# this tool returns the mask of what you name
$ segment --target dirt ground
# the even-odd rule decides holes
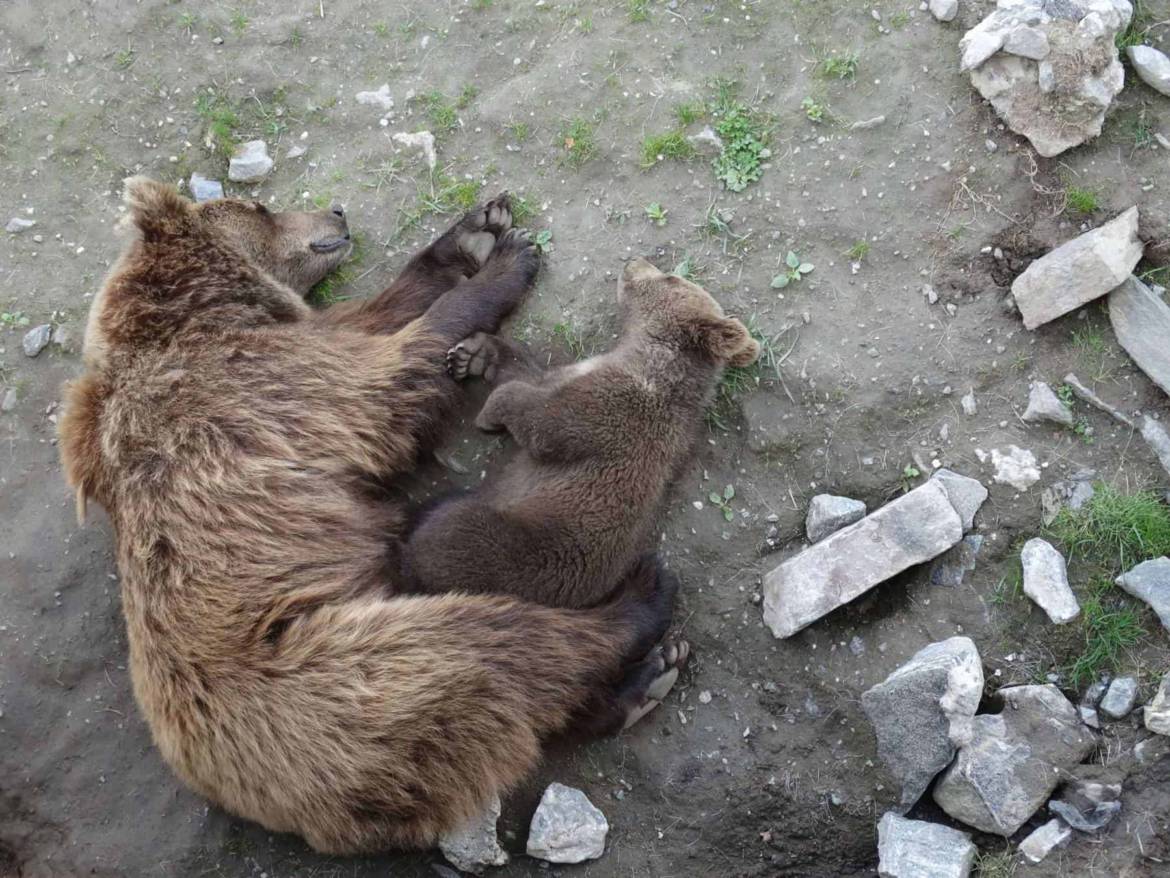
[[[16,0],[0,7],[0,222],[19,215],[37,226],[0,237],[0,394],[15,389],[15,406],[0,417],[0,876],[432,875],[437,852],[338,860],[225,815],[182,787],[159,759],[131,696],[111,534],[100,511],[80,529],[58,464],[54,430],[61,383],[76,374],[87,305],[117,254],[120,180],[134,172],[179,182],[195,170],[225,180],[226,160],[214,140],[265,138],[277,165],[267,181],[227,191],[282,206],[343,202],[362,251],[324,295],[366,295],[380,289],[415,249],[454,219],[457,200],[507,189],[524,197],[548,248],[546,270],[512,330],[557,362],[608,344],[614,329],[615,278],[624,257],[644,253],[669,268],[689,257],[699,279],[734,313],[753,319],[783,363],[726,399],[712,415],[700,458],[681,484],[664,523],[660,551],[685,582],[677,619],[696,652],[682,683],[654,716],[618,738],[553,752],[538,776],[506,801],[500,829],[515,861],[495,874],[841,876],[876,873],[876,822],[898,797],[880,762],[858,695],[927,643],[964,632],[979,645],[991,689],[1057,674],[1077,644],[1006,587],[1019,541],[1039,533],[1041,489],[1084,468],[1128,490],[1168,484],[1143,442],[1093,410],[1079,409],[1080,433],[1022,423],[1029,382],[1075,372],[1118,406],[1170,417],[1170,401],[1124,356],[1096,304],[1029,334],[1003,300],[1012,277],[1040,252],[1138,203],[1149,269],[1166,263],[1170,167],[1151,134],[1170,131],[1170,103],[1129,76],[1098,141],[1045,161],[1004,128],[957,71],[957,40],[992,4],[963,0],[958,21],[940,25],[913,0],[590,2],[507,0],[423,4],[361,0],[242,0],[236,5],[140,0]],[[823,491],[861,498],[873,509],[922,478],[937,462],[990,484],[977,529],[987,540],[977,568],[957,590],[931,586],[925,568],[908,572],[786,641],[776,641],[760,621],[759,577],[800,545],[808,498]],[[1107,727],[1097,760],[1125,778],[1125,810],[1102,839],[1083,837],[1021,875],[1156,875],[1170,871],[1168,759],[1141,768],[1127,756],[1139,728],[1129,720]],[[722,189],[706,157],[642,167],[642,139],[676,128],[675,105],[710,101],[732,79],[740,100],[772,120],[763,177],[738,194]],[[522,856],[527,823],[542,787],[553,779],[585,789],[612,824],[606,856],[585,866],[552,868]],[[508,459],[505,443],[480,437],[464,423],[442,456],[402,488],[412,500],[487,477]],[[1024,494],[995,483],[975,452],[1014,444],[1036,452],[1044,478]],[[1164,634],[1151,622],[1149,643],[1123,659],[1148,695],[1167,662]],[[440,163],[434,176],[392,133],[435,130]],[[33,360],[20,350],[26,322],[60,326],[58,339]],[[1011,874],[1002,839],[978,835],[986,876]],[[769,286],[791,249],[816,269],[780,291]],[[1094,191],[1100,207],[1084,216],[1062,207],[1068,186]],[[824,77],[821,60],[856,54],[855,76]],[[354,99],[386,83],[395,105],[390,111]],[[706,498],[733,484],[730,522]],[[1146,2],[1152,21],[1170,20],[1170,2]],[[979,412],[965,416],[959,398],[973,389]],[[945,820],[927,798],[912,814]],[[667,211],[662,226],[646,216],[651,203]],[[853,131],[850,124],[882,115],[885,123]],[[812,122],[806,97],[825,112]]]

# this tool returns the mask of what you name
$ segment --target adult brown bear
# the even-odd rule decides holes
[[[69,387],[60,430],[62,461],[82,507],[89,497],[106,507],[114,524],[134,690],[162,754],[186,782],[227,809],[276,830],[298,832],[320,851],[343,853],[432,844],[533,767],[543,739],[579,723],[604,731],[637,713],[681,650],[654,648],[668,626],[675,584],[650,561],[639,564],[610,603],[592,610],[560,610],[501,595],[403,595],[397,577],[403,515],[379,489],[379,482],[411,468],[459,395],[443,366],[448,348],[475,331],[491,332],[523,296],[538,270],[538,253],[512,225],[506,195],[471,213],[413,259],[393,285],[376,298],[313,313],[300,297],[349,251],[348,232],[342,211],[272,214],[258,204],[228,199],[193,205],[170,187],[136,177],[125,188],[133,237],[93,304],[86,337],[83,376]]]

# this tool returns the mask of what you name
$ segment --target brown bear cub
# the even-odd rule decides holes
[[[192,205],[172,187],[135,177],[125,188],[133,237],[93,303],[85,344],[84,374],[68,388],[60,429],[62,461],[83,509],[86,497],[102,503],[114,527],[135,694],[163,757],[189,785],[231,811],[277,831],[299,832],[319,851],[342,853],[432,845],[530,772],[546,739],[571,729],[615,730],[659,696],[686,655],[685,645],[654,646],[668,627],[676,582],[647,559],[631,569],[611,601],[590,610],[551,609],[509,594],[407,594],[398,571],[405,516],[380,486],[414,467],[461,394],[445,368],[446,351],[467,335],[494,330],[528,290],[540,265],[536,248],[512,226],[507,196],[474,210],[414,258],[386,292],[313,313],[301,297],[348,253],[348,228],[341,210],[275,214],[254,203],[227,199]]]
[[[740,321],[725,316],[717,302],[698,285],[660,271],[641,258],[626,265],[618,290],[623,330],[617,347],[607,354],[543,373],[520,346],[497,336],[474,334],[449,352],[450,369],[457,379],[476,374],[497,385],[478,416],[477,425],[487,431],[508,431],[521,450],[496,481],[430,509],[411,536],[405,553],[405,572],[415,589],[440,592],[456,586],[467,592],[508,593],[557,607],[590,607],[604,601],[641,552],[653,543],[653,533],[669,487],[689,463],[704,415],[724,366],[747,366],[757,359],[760,347]]]

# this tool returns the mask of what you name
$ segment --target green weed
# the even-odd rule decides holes
[[[448,133],[458,125],[458,115],[456,105],[440,91],[434,90],[417,98],[425,108],[431,124],[432,131],[436,133]]]
[[[136,59],[136,52],[131,48],[126,48],[115,53],[114,58],[115,66],[119,69],[123,70],[127,69],[133,65]]]
[[[571,323],[561,322],[554,325],[552,331],[553,336],[567,348],[574,359],[578,361],[586,358],[593,353],[594,347],[588,340],[585,334],[576,329]]]
[[[203,93],[196,98],[195,109],[206,125],[208,140],[213,144],[216,151],[225,157],[230,156],[235,145],[234,136],[235,129],[239,124],[239,117],[234,107],[220,94]]]
[[[1170,554],[1170,510],[1152,490],[1126,494],[1107,484],[1097,485],[1095,495],[1079,510],[1063,509],[1049,527],[1049,533],[1063,544],[1071,560],[1079,559],[1092,565],[1106,576],[1116,576],[1144,560]]]
[[[1091,214],[1100,207],[1096,193],[1091,190],[1077,187],[1067,187],[1065,193],[1067,208],[1072,211],[1079,214]]]
[[[855,78],[860,57],[852,53],[847,55],[835,55],[824,58],[819,66],[819,71],[823,77],[842,80]]]
[[[647,205],[644,210],[648,219],[656,225],[661,227],[667,225],[667,210],[663,208],[659,202],[654,202]]]
[[[721,102],[716,111],[718,120],[716,130],[723,142],[723,149],[714,162],[716,177],[730,190],[736,192],[742,191],[751,183],[759,180],[762,175],[761,163],[765,155],[765,131],[763,121],[743,103],[736,101]]]
[[[577,168],[596,157],[599,153],[593,124],[582,118],[578,117],[565,123],[560,134],[560,138],[564,151],[563,160],[569,167]]]
[[[1090,595],[1081,602],[1081,613],[1077,620],[1083,637],[1083,650],[1063,671],[1071,687],[1078,688],[1092,682],[1106,672],[1114,671],[1123,666],[1126,651],[1138,646],[1146,637],[1139,610],[1131,604],[1123,604],[1116,595],[1111,593],[1114,585],[1110,579],[1101,579],[1090,585]]]
[[[627,5],[627,10],[628,20],[633,23],[639,23],[649,21],[649,0],[628,0]]]
[[[643,142],[641,164],[642,168],[648,168],[663,160],[686,160],[691,158],[696,154],[693,146],[681,131],[674,131],[658,135],[648,136]]]
[[[798,281],[805,275],[813,271],[815,267],[813,264],[802,261],[798,254],[793,251],[789,251],[786,256],[784,270],[772,279],[770,286],[775,289],[781,289],[786,287],[791,283]]]
[[[844,254],[850,260],[856,262],[862,261],[869,253],[871,249],[871,245],[866,240],[859,240],[852,245]]]
[[[680,126],[687,126],[703,118],[706,114],[706,106],[701,102],[685,102],[677,104],[674,108],[674,114]]]
[[[801,108],[804,112],[807,118],[814,123],[818,123],[824,120],[827,114],[827,107],[810,97],[805,97],[801,103]]]
[[[242,10],[233,10],[233,12],[229,20],[232,29],[238,34],[243,34],[249,23],[249,19]]]
[[[727,485],[724,489],[722,493],[711,491],[708,496],[708,499],[721,513],[725,521],[730,522],[734,519],[734,512],[730,504],[735,496],[735,489],[733,485]]]

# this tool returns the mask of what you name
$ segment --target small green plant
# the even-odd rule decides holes
[[[290,33],[288,40],[290,47],[294,48],[298,48],[304,43],[304,36],[299,27],[294,26],[294,27]]]
[[[1078,688],[1099,678],[1103,673],[1116,670],[1122,666],[1125,659],[1125,652],[1137,646],[1145,639],[1146,633],[1141,621],[1139,612],[1133,605],[1122,605],[1116,596],[1109,593],[1113,590],[1112,580],[1102,579],[1090,584],[1090,595],[1082,601],[1079,623],[1083,638],[1083,651],[1066,667],[1065,672],[1069,685]]]
[[[1049,533],[1064,545],[1071,561],[1078,558],[1092,565],[1107,577],[1116,576],[1144,560],[1170,554],[1170,510],[1154,492],[1147,491],[1125,494],[1110,485],[1097,485],[1093,497],[1078,510],[1063,509],[1049,527]]]
[[[1115,37],[1115,44],[1125,58],[1124,48],[1143,44],[1153,22],[1153,17],[1147,8],[1144,0],[1136,0],[1133,4],[1133,13],[1130,21],[1125,30],[1117,33]]]
[[[798,281],[805,275],[812,272],[816,268],[813,264],[801,261],[800,256],[793,251],[788,251],[785,261],[785,270],[773,278],[770,285],[773,289],[781,289],[786,287],[791,283]]]
[[[998,852],[978,851],[975,860],[976,878],[1013,878],[1017,868],[1017,861],[1014,852],[1009,848]]]
[[[198,21],[198,16],[194,13],[188,11],[180,14],[178,20],[178,24],[180,28],[186,31],[188,35],[192,34]]]
[[[671,273],[686,280],[695,281],[700,272],[699,265],[690,253],[685,253],[683,258],[674,268]]]
[[[440,133],[448,133],[458,125],[458,113],[455,105],[441,92],[434,90],[421,96],[419,100],[426,109],[433,131]]]
[[[726,101],[721,104],[717,112],[719,119],[715,129],[724,143],[721,152],[714,162],[716,177],[730,190],[736,192],[742,191],[751,183],[759,180],[762,175],[761,163],[766,154],[764,143],[764,128],[761,120],[742,103],[734,101]]]
[[[681,131],[673,131],[664,134],[649,136],[643,141],[641,163],[642,168],[648,168],[663,160],[688,160],[696,154],[693,146]]]
[[[815,123],[819,123],[825,119],[827,111],[826,107],[810,97],[805,97],[801,103],[801,108],[809,120]]]
[[[584,335],[568,322],[561,322],[554,325],[552,332],[554,337],[563,343],[575,360],[579,361],[591,355],[592,350]]]
[[[911,482],[921,476],[921,472],[916,465],[912,463],[908,463],[904,468],[902,472],[902,478],[905,490],[908,490]]]
[[[495,0],[473,0],[472,4],[472,8],[479,11],[483,11],[491,8]]]
[[[1100,206],[1095,192],[1088,189],[1073,187],[1068,187],[1065,191],[1067,209],[1079,214],[1087,215],[1096,211]]]
[[[629,21],[633,23],[639,23],[649,21],[649,0],[628,0],[627,5],[627,12]]]
[[[0,325],[10,329],[29,327],[30,323],[30,318],[22,312],[17,311],[11,312],[0,312]]]
[[[819,69],[822,76],[842,80],[855,78],[859,60],[856,54],[852,53],[847,55],[835,55],[825,58],[821,63]]]
[[[548,253],[553,249],[552,238],[552,231],[547,229],[538,231],[533,238],[533,242],[542,255]]]
[[[661,227],[667,225],[667,210],[663,208],[661,204],[657,202],[649,203],[645,208],[645,214],[654,224]]]
[[[526,225],[528,221],[536,212],[536,207],[529,198],[523,195],[513,195],[511,199],[511,211],[513,224],[517,226],[522,226]]]
[[[721,494],[713,491],[709,493],[708,499],[716,508],[720,510],[725,521],[730,522],[734,519],[734,512],[730,504],[735,497],[735,489],[733,485],[727,485]]]
[[[133,48],[128,48],[115,52],[114,61],[116,67],[123,70],[127,69],[133,65],[136,59],[136,54]]]
[[[899,10],[890,17],[890,24],[892,28],[900,30],[906,26],[910,20],[909,12],[905,10]]]
[[[383,21],[378,21],[373,23],[372,27],[375,34],[380,37],[384,38],[388,36],[390,31],[390,28],[387,22]]]
[[[529,125],[525,122],[515,122],[506,126],[506,130],[511,134],[512,138],[519,143],[528,140],[531,134]]]
[[[454,105],[459,109],[464,109],[470,106],[479,93],[478,87],[470,83],[464,85]]]
[[[859,240],[852,245],[844,254],[850,260],[856,262],[862,261],[869,253],[871,249],[871,245],[866,240]]]
[[[249,20],[242,10],[234,10],[229,20],[231,28],[238,34],[243,34],[249,24]]]
[[[596,140],[593,124],[586,120],[578,117],[567,122],[561,130],[560,138],[564,151],[563,161],[571,167],[578,168],[597,156],[599,151]]]
[[[687,126],[699,120],[705,116],[706,112],[706,108],[702,102],[684,102],[677,104],[674,108],[674,113],[676,118],[681,126]]]
[[[198,96],[195,103],[196,112],[203,119],[206,126],[208,140],[217,152],[225,157],[230,156],[235,144],[234,133],[240,121],[235,110],[221,94],[202,93]]]

